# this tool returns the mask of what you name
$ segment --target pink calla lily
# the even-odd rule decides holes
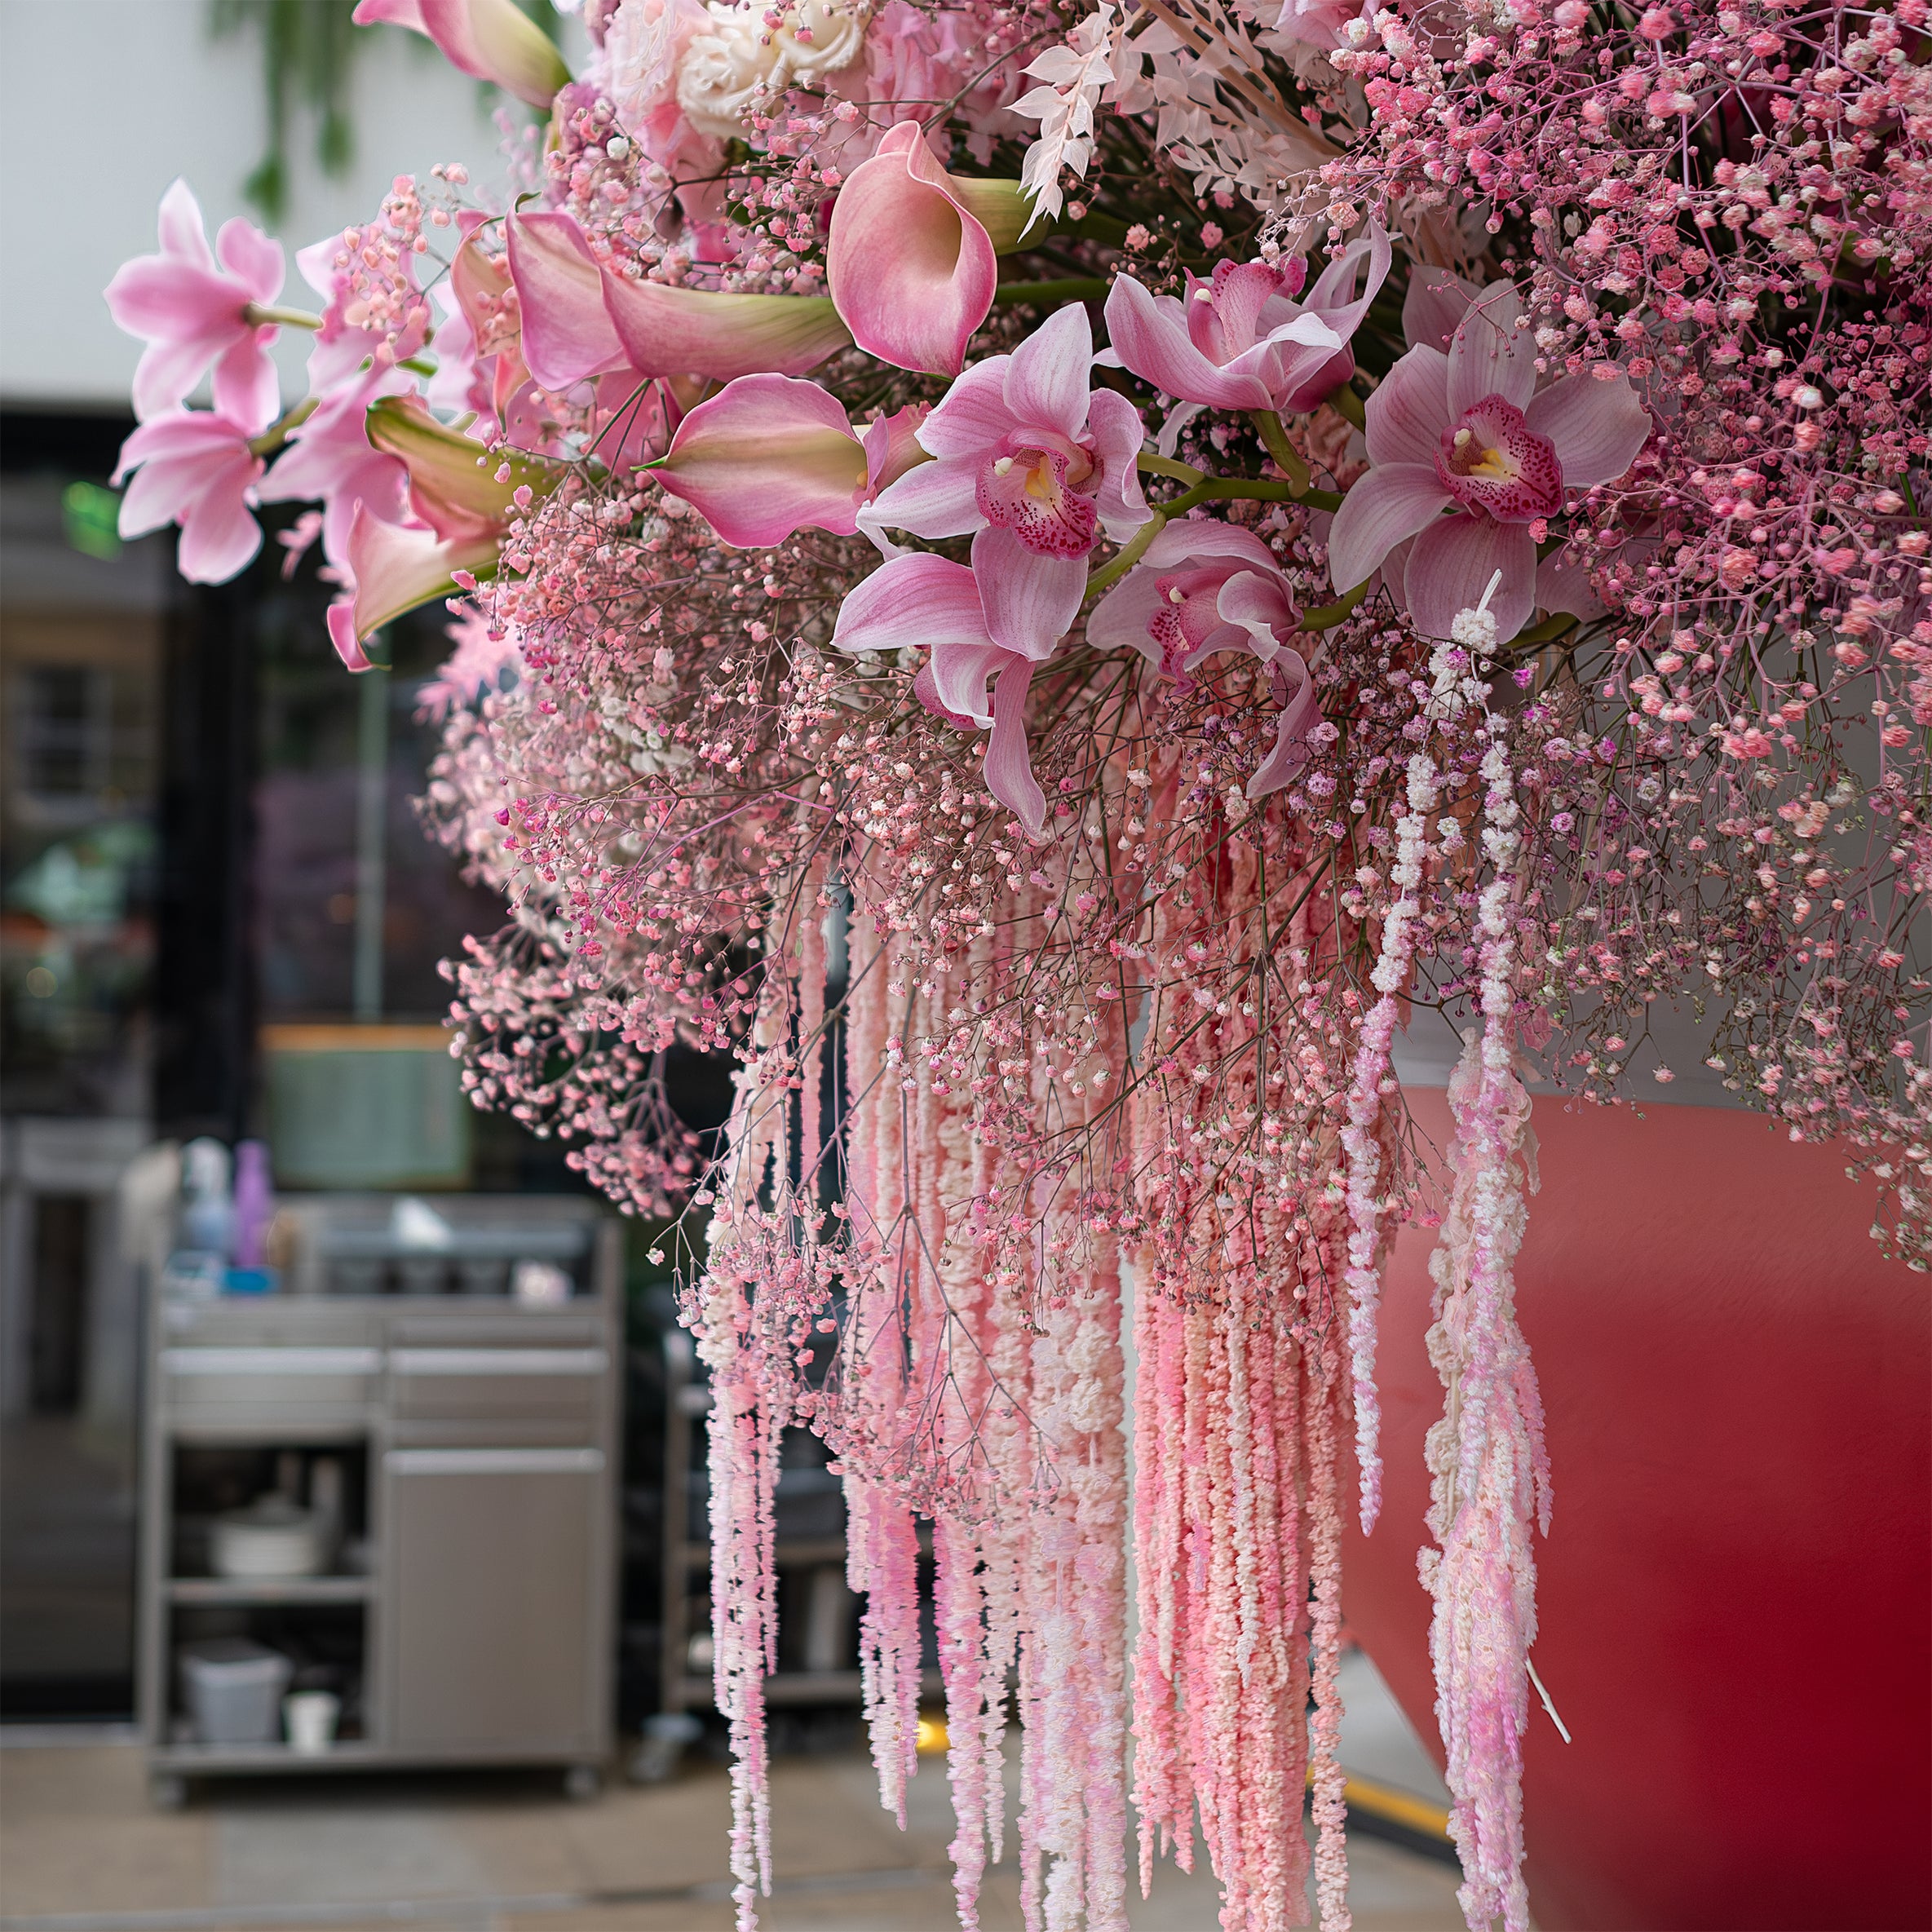
[[[908,409],[870,425],[863,440],[854,433],[843,406],[816,383],[771,374],[741,376],[683,418],[665,456],[652,470],[663,487],[699,510],[724,542],[745,548],[773,546],[805,526],[846,536],[855,533],[859,511],[872,495],[925,457],[913,433],[922,413]]]
[[[1034,666],[1030,658],[995,643],[982,595],[983,581],[974,569],[930,554],[909,554],[887,560],[846,596],[833,630],[833,646],[850,653],[930,648],[931,657],[915,683],[916,693],[928,709],[964,728],[992,727],[983,770],[988,791],[1036,837],[1043,828],[1046,799],[1031,770],[1024,723],[1025,703]]]
[[[1229,648],[1250,652],[1268,666],[1270,679],[1282,710],[1273,745],[1247,786],[1246,797],[1255,800],[1286,785],[1308,757],[1306,735],[1320,715],[1306,661],[1289,642],[1298,635],[1300,617],[1287,577],[1266,543],[1253,533],[1214,522],[1180,521],[1166,526],[1154,539],[1134,570],[1098,603],[1087,621],[1087,640],[1096,648],[1138,649],[1164,675],[1183,678],[1209,656]]]
[[[210,251],[198,204],[184,180],[176,179],[162,197],[158,218],[160,253],[130,259],[117,271],[104,292],[109,312],[120,329],[147,342],[134,378],[132,393],[136,415],[145,422],[179,406],[213,364],[215,412],[256,434],[274,418],[279,407],[278,379],[267,351],[279,330],[251,318],[251,307],[274,303],[281,291],[285,272],[282,246],[238,217],[223,224]]]
[[[388,24],[407,28],[427,36],[458,70],[475,78],[492,82],[534,107],[547,109],[559,90],[570,82],[570,72],[554,42],[511,0],[360,0],[351,17],[356,24]]]
[[[939,164],[919,122],[907,119],[890,129],[871,157],[858,166],[841,188],[833,209],[827,246],[827,278],[831,299],[859,347],[896,367],[953,376],[960,374],[970,338],[989,312],[997,285],[1000,242],[1011,247],[1025,216],[1016,183],[972,182],[953,177]]]
[[[398,617],[434,599],[454,595],[462,588],[453,574],[460,569],[475,579],[494,573],[498,564],[498,539],[492,534],[445,538],[432,528],[387,524],[359,503],[352,518],[347,546],[347,562],[355,583],[347,624],[332,617],[330,628],[339,652],[349,661],[342,632],[352,627],[352,640],[359,644]]]
[[[918,431],[919,443],[938,460],[913,470],[884,491],[859,519],[866,531],[895,528],[928,540],[972,533],[972,562],[993,639],[1037,662],[1050,655],[1076,619],[1085,589],[1088,556],[1103,533],[1121,542],[1148,518],[1136,466],[1144,431],[1138,411],[1117,393],[1090,388],[1093,356],[1090,322],[1077,305],[1059,311],[1010,355],[988,358],[963,372]]]
[[[399,460],[408,470],[410,505],[416,518],[447,542],[497,541],[510,521],[519,491],[528,490],[525,501],[549,493],[563,478],[561,468],[519,453],[493,457],[476,441],[437,422],[418,396],[385,396],[371,404],[366,413],[366,435],[372,447]]]
[[[1373,223],[1324,270],[1303,301],[1291,294],[1301,263],[1284,271],[1262,262],[1218,264],[1210,282],[1188,276],[1185,298],[1153,295],[1130,276],[1116,278],[1105,311],[1112,347],[1098,360],[1124,368],[1181,400],[1221,409],[1303,413],[1350,378],[1355,363],[1347,345],[1386,277],[1391,259],[1389,240],[1379,223]],[[1366,285],[1356,294],[1356,278],[1366,267]]]
[[[214,584],[232,578],[253,559],[261,546],[262,533],[250,507],[264,464],[250,445],[250,427],[216,412],[181,410],[154,418],[137,427],[122,446],[113,480],[117,484],[131,471],[134,476],[121,502],[117,524],[122,537],[132,539],[176,522],[182,527],[177,557],[180,574],[189,581]]]
[[[1581,370],[1536,391],[1534,347],[1514,289],[1501,284],[1461,306],[1447,355],[1425,343],[1408,351],[1368,402],[1366,443],[1372,468],[1348,492],[1329,533],[1331,580],[1344,593],[1366,581],[1401,543],[1411,539],[1401,585],[1410,618],[1425,636],[1447,638],[1457,612],[1476,606],[1497,572],[1502,578],[1489,603],[1501,639],[1513,638],[1534,612],[1537,582],[1536,542],[1529,527],[1563,510],[1566,492],[1613,480],[1629,468],[1651,432],[1651,417],[1622,370],[1607,364]],[[1432,332],[1443,316],[1454,313],[1460,286],[1447,281],[1431,288],[1414,310],[1414,326]]]
[[[513,216],[508,223],[510,258],[522,316],[524,359],[542,387],[560,391],[585,376],[627,366],[647,376],[701,376],[723,382],[751,374],[804,374],[852,339],[829,298],[754,295],[701,290],[629,279],[600,267],[576,220],[562,212],[537,212]]]

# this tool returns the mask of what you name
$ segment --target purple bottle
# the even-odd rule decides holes
[[[234,1234],[233,1262],[237,1269],[259,1269],[265,1266],[267,1233],[275,1210],[267,1144],[257,1139],[237,1143],[235,1152],[236,1169],[233,1189]]]

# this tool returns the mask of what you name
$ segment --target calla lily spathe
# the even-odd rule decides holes
[[[1355,365],[1347,343],[1365,316],[1390,268],[1389,237],[1373,222],[1323,272],[1304,300],[1290,294],[1292,273],[1265,263],[1219,263],[1209,282],[1188,276],[1184,298],[1153,295],[1130,276],[1117,277],[1105,308],[1112,348],[1100,360],[1123,367],[1178,400],[1219,409],[1305,413],[1350,378]],[[1358,294],[1355,285],[1365,267],[1367,281]]]
[[[841,187],[833,208],[827,245],[827,281],[831,299],[859,347],[896,367],[952,376],[960,374],[970,338],[989,312],[997,285],[997,254],[1015,245],[1027,212],[1016,182],[979,181],[950,175],[934,153],[918,122],[907,120],[895,125]]]
[[[407,28],[427,36],[458,71],[500,86],[537,108],[548,108],[558,91],[571,80],[570,72],[556,46],[512,0],[360,0],[351,17],[356,24],[388,24]]]
[[[1399,546],[1411,539],[1399,586],[1412,621],[1426,637],[1447,638],[1457,613],[1476,606],[1498,572],[1501,579],[1488,603],[1501,639],[1511,639],[1531,617],[1536,602],[1537,544],[1529,526],[1563,510],[1566,492],[1613,480],[1629,468],[1651,431],[1651,417],[1621,369],[1608,364],[1579,371],[1536,391],[1534,346],[1514,288],[1501,284],[1479,293],[1441,277],[1405,310],[1405,326],[1432,333],[1445,316],[1452,317],[1448,353],[1421,342],[1397,363],[1366,405],[1366,444],[1372,469],[1348,491],[1328,536],[1332,582],[1343,593],[1365,581]]]
[[[851,536],[862,505],[926,457],[913,433],[925,412],[913,405],[872,423],[861,438],[854,432],[843,405],[816,384],[771,374],[741,377],[683,417],[665,457],[651,470],[662,487],[694,506],[726,543],[748,548],[775,545],[804,526]]]
[[[506,223],[510,262],[521,312],[524,359],[533,378],[545,388],[560,391],[583,377],[627,366],[644,376],[700,376],[725,382],[752,373],[802,376],[852,339],[829,298],[719,293],[626,278],[600,266],[575,219],[560,212],[534,212],[512,216]]]
[[[279,409],[279,384],[267,349],[279,331],[250,318],[250,306],[273,304],[281,292],[285,271],[282,246],[237,216],[222,225],[211,252],[197,201],[184,180],[177,179],[164,194],[158,214],[160,253],[130,259],[118,270],[104,291],[109,312],[118,327],[147,343],[135,374],[131,392],[136,415],[144,422],[180,405],[213,364],[214,409],[254,434],[265,427]]]

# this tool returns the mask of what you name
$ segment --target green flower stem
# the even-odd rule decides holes
[[[1191,488],[1152,511],[1150,519],[1114,559],[1090,576],[1086,594],[1090,597],[1111,586],[1136,564],[1165,524],[1206,502],[1236,500],[1289,501],[1292,493],[1289,484],[1271,479],[1204,478]]]
[[[291,431],[307,420],[318,406],[317,399],[312,396],[287,412],[261,435],[250,440],[247,447],[256,457],[265,458],[274,453],[281,448]]]
[[[1181,481],[1191,487],[1205,480],[1205,473],[1189,465],[1157,454],[1143,453],[1138,458],[1138,468],[1150,473],[1168,476]]]
[[[1112,283],[1105,277],[1068,277],[1036,281],[1006,283],[997,285],[993,299],[996,305],[1022,303],[1044,305],[1099,298],[1107,295]]]
[[[1297,494],[1306,489],[1311,480],[1306,466],[1287,439],[1278,414],[1271,411],[1253,411],[1251,416],[1271,458],[1294,487]]]
[[[1157,509],[1113,559],[1090,576],[1085,595],[1090,598],[1110,587],[1134,566],[1169,519],[1166,513]]]
[[[1339,624],[1359,605],[1367,595],[1370,580],[1366,579],[1332,604],[1305,611],[1298,628],[1305,633],[1324,630]]]
[[[1366,422],[1363,401],[1355,393],[1350,382],[1345,382],[1325,399],[1328,405],[1357,429],[1365,431]]]
[[[257,304],[251,302],[244,306],[244,320],[253,326],[277,325],[294,327],[317,332],[322,325],[322,318],[303,311],[284,307]]]

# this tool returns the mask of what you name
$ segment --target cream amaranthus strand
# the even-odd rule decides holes
[[[1926,0],[1882,5],[1152,0],[1135,7],[588,0],[581,74],[506,0],[365,0],[544,117],[488,191],[449,163],[297,258],[321,312],[285,304],[280,245],[234,222],[210,246],[185,184],[163,201],[160,250],[116,276],[110,307],[143,339],[123,529],[179,524],[183,573],[214,581],[254,555],[264,502],[314,502],[284,541],[321,544],[344,662],[365,669],[397,614],[444,599],[456,648],[422,698],[445,732],[424,816],[511,917],[448,968],[469,1091],[547,1135],[622,1207],[664,1222],[711,1379],[716,1697],[736,1751],[732,1863],[741,1924],[771,1878],[763,1683],[775,1654],[772,1493],[781,1431],[816,1430],[845,1474],[865,1705],[884,1805],[903,1816],[922,1687],[922,1576],[931,1576],[966,1925],[988,1865],[1017,1852],[1029,1926],[1120,1925],[1133,1810],[1141,1877],[1205,1839],[1230,1932],[1348,1921],[1337,1734],[1342,1511],[1381,1507],[1375,1356],[1386,1246],[1432,1183],[1408,1136],[1395,1042],[1418,1014],[1466,1025],[1430,1351],[1445,1384],[1424,1554],[1440,1718],[1470,1925],[1525,1922],[1520,1783],[1550,1474],[1512,1275],[1525,1223],[1530,1075],[1602,1102],[1678,1076],[1651,1044],[1655,1001],[1687,1007],[1709,1071],[1800,1138],[1837,1138],[1886,1188],[1880,1238],[1925,1267],[1932,1099],[1921,900],[1932,878],[1932,536],[1923,519],[1932,361],[1932,81]],[[707,1143],[667,1106],[664,1056],[683,1047],[736,1061],[730,1123]],[[308,395],[283,408],[267,347],[284,328],[313,330]],[[1006,1817],[1006,1749],[1018,1722],[1019,1810]]]

